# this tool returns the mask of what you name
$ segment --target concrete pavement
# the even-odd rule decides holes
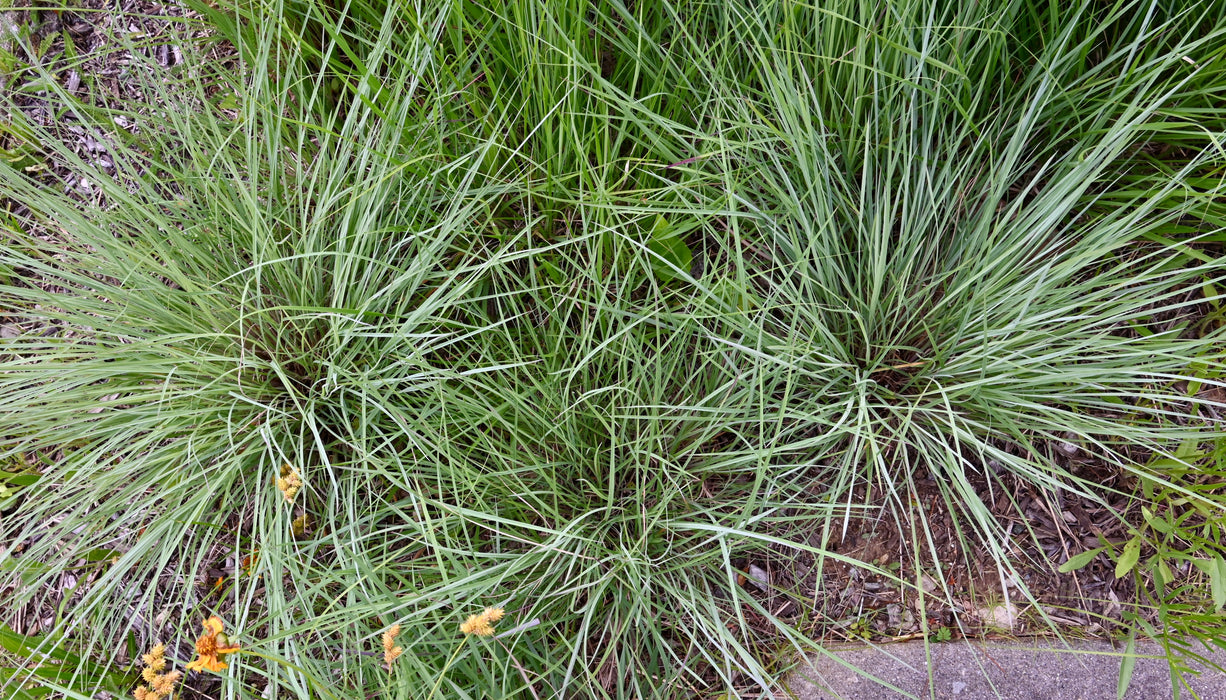
[[[959,700],[1001,699],[1008,700],[1116,700],[1123,648],[1100,641],[1070,641],[1071,649],[1057,640],[1045,639],[1029,643],[963,642],[925,644],[921,641],[835,650],[831,656],[814,656],[787,678],[782,698],[790,693],[800,700],[891,700],[908,697]],[[1137,644],[1137,659],[1125,700],[1161,700],[1174,697],[1168,663],[1156,646]],[[1226,672],[1193,664],[1202,674],[1184,676],[1195,696],[1184,688],[1179,697],[1226,700]],[[1226,652],[1209,653],[1198,642],[1193,650],[1226,669]],[[888,686],[867,678],[847,665],[876,676]]]

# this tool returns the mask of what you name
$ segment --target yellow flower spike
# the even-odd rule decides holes
[[[237,652],[240,648],[237,644],[231,645],[230,641],[227,636],[223,634],[223,624],[219,617],[213,616],[203,621],[202,626],[205,633],[196,640],[196,650],[199,658],[186,665],[186,670],[191,671],[208,671],[218,673],[229,666],[225,663],[219,660],[218,655]]]
[[[381,640],[384,652],[384,666],[391,672],[392,663],[403,653],[403,648],[399,646],[395,645],[395,640],[401,630],[401,626],[397,623],[383,633]]]
[[[494,635],[495,631],[492,625],[497,622],[504,616],[505,612],[502,608],[485,608],[482,613],[471,615],[466,620],[461,626],[461,632],[466,635],[488,636]]]

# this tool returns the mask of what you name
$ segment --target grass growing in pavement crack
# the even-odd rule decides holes
[[[130,100],[119,105],[58,80],[83,58],[17,38],[2,99],[7,115],[0,192],[8,203],[0,262],[0,390],[1,586],[11,603],[2,638],[9,654],[52,651],[57,663],[4,668],[4,686],[132,693],[142,652],[160,643],[182,669],[203,619],[224,620],[234,649],[221,673],[184,676],[180,692],[210,696],[687,697],[758,693],[836,630],[880,636],[864,613],[830,619],[837,576],[874,577],[925,638],[977,633],[988,622],[944,562],[973,559],[1008,605],[1059,631],[1057,612],[1020,572],[1111,570],[1094,585],[1131,580],[1133,599],[1099,616],[1104,631],[1154,637],[1170,646],[1172,667],[1222,634],[1226,584],[1222,539],[1223,286],[1226,21],[1197,4],[1075,3],[1070,7],[893,1],[881,12],[860,4],[623,2],[384,3],[201,3],[157,41],[113,35]],[[893,552],[849,544],[866,520],[893,538]],[[459,625],[492,609],[503,619],[462,637]],[[182,54],[168,67],[158,41]]]

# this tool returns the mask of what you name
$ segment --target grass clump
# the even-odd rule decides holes
[[[1023,564],[1054,568],[1089,546],[1081,539],[1060,559],[1022,562],[1005,512],[1025,523],[1022,492],[1093,501],[1135,530],[1137,543],[1094,542],[1104,556],[1138,556],[1118,574],[1158,571],[1164,629],[1137,616],[1134,629],[1215,636],[1221,603],[1168,596],[1214,563],[1222,491],[1198,476],[1222,411],[1222,90],[1226,26],[1196,7],[1083,4],[1059,13],[1018,1],[988,12],[975,4],[810,7],[786,3],[427,3],[402,5],[265,2],[208,6],[178,33],[186,61],[169,72],[134,44],[120,44],[143,102],[102,106],[57,84],[53,65],[31,62],[4,97],[14,129],[39,143],[57,169],[46,175],[0,165],[0,187],[10,203],[0,277],[5,322],[19,331],[0,340],[0,460],[39,465],[1,525],[3,579],[16,605],[55,614],[37,642],[120,668],[159,639],[184,662],[197,624],[218,614],[243,635],[223,678],[189,675],[182,683],[212,695],[686,697],[772,688],[795,653],[818,651],[830,566],[854,566],[934,605],[955,603],[937,526],[917,494],[934,489],[966,558],[982,550],[996,578],[1018,581]],[[838,549],[842,533],[881,514],[907,545],[906,561],[861,560]],[[64,125],[90,131],[108,158],[81,158]],[[126,680],[91,672],[74,687],[127,691]],[[231,77],[208,60],[209,50],[234,50],[241,68]],[[502,619],[461,637],[461,621],[493,611]],[[1064,445],[1092,456],[1088,468],[1060,457]],[[762,565],[808,564],[764,581]],[[1041,602],[1023,583],[1012,595]]]

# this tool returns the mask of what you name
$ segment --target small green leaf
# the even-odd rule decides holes
[[[1135,650],[1136,632],[1134,629],[1129,635],[1128,641],[1126,647],[1121,663],[1117,685],[1117,700],[1122,700],[1126,695],[1131,682],[1137,658]]]
[[[651,231],[651,236],[647,248],[659,258],[653,257],[651,265],[657,277],[664,281],[671,280],[689,272],[693,258],[692,252],[678,233],[663,216],[657,215]]]
[[[1209,573],[1211,584],[1211,593],[1216,611],[1226,607],[1226,560],[1220,555],[1215,554],[1211,571]]]
[[[1174,575],[1167,561],[1157,554],[1151,561],[1154,578],[1160,592],[1168,585],[1174,582]]]
[[[37,483],[41,476],[40,474],[33,474],[28,473],[24,474],[18,474],[10,476],[0,476],[1,479],[20,488]]]
[[[1174,457],[1178,460],[1187,460],[1191,458],[1197,458],[1203,456],[1203,453],[1198,450],[1199,442],[1197,438],[1190,438],[1182,442],[1176,450]]]
[[[1155,484],[1153,480],[1142,475],[1140,478],[1143,495],[1147,501],[1152,501],[1155,487]],[[1158,462],[1167,461],[1173,462],[1173,460],[1156,460],[1155,462],[1150,464],[1151,467],[1158,467],[1169,466],[1171,465],[1158,464]],[[1178,466],[1176,462],[1173,466]]]
[[[137,644],[137,639],[134,631],[129,629],[126,639],[126,643],[129,659],[137,659],[140,653]]]
[[[551,281],[557,285],[562,285],[565,280],[563,273],[554,263],[548,260],[541,260],[537,268]]]
[[[1083,568],[1087,565],[1099,554],[1107,548],[1105,547],[1100,547],[1082,552],[1071,557],[1058,568],[1059,573],[1066,573]]]
[[[49,695],[54,690],[44,687],[31,687],[27,688],[12,688],[12,695],[6,696],[12,700],[32,700]],[[0,680],[7,680],[9,685],[16,685],[14,678],[19,678],[28,685],[34,682],[28,669],[22,669],[15,667],[0,667]]]
[[[667,238],[674,236],[673,228],[666,218],[662,215],[657,215],[653,222],[650,235],[652,240],[657,240]]]
[[[124,555],[123,551],[101,548],[88,551],[82,557],[87,561],[94,562],[106,561]]]
[[[1149,526],[1158,531],[1164,534],[1170,534],[1173,530],[1173,525],[1165,520],[1165,518],[1160,518],[1154,515],[1155,514],[1143,505],[1142,510],[1142,515]]]
[[[1140,557],[1141,539],[1139,536],[1135,536],[1125,545],[1116,566],[1115,573],[1116,578],[1121,578],[1131,570],[1138,562]]]

